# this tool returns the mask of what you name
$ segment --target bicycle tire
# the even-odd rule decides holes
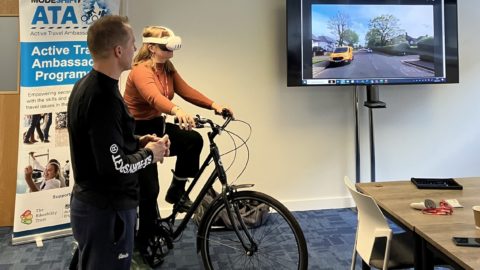
[[[226,208],[223,199],[217,199],[207,211],[199,226],[197,237],[197,242],[205,269],[215,270],[220,269],[273,269],[277,270],[284,269],[292,270],[293,269],[306,270],[308,265],[308,252],[305,238],[300,226],[291,212],[280,202],[268,195],[254,191],[240,191],[232,194],[229,199],[232,205],[245,203],[247,200],[266,204],[269,208],[268,218],[263,224],[255,228],[247,228],[257,244],[257,250],[250,255],[244,249],[233,229],[228,229],[217,226],[220,212]],[[240,227],[240,233],[244,233]]]

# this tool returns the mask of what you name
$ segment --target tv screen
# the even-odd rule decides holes
[[[287,86],[338,85],[368,85],[459,83],[458,70],[457,0],[287,0]]]

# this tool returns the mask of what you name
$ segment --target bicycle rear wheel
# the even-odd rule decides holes
[[[277,270],[284,269],[292,270],[296,269],[305,270],[308,264],[308,253],[305,238],[300,226],[290,211],[277,200],[263,193],[252,191],[239,191],[230,196],[230,205],[241,208],[244,204],[265,204],[268,208],[268,213],[260,226],[250,226],[248,230],[256,245],[255,251],[247,252],[233,229],[219,226],[219,221],[225,214],[226,207],[223,200],[217,200],[205,215],[199,228],[197,239],[205,269],[273,269]],[[250,247],[250,242],[241,228],[237,225],[243,238]],[[234,214],[235,220],[239,218]]]

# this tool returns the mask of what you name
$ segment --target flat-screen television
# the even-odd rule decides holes
[[[458,57],[457,0],[286,0],[287,22],[287,86],[340,85],[371,85],[459,83]]]

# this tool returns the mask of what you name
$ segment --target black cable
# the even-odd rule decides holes
[[[243,168],[235,180],[231,182],[233,183],[238,180],[243,173],[244,173],[248,165],[249,161],[249,148],[247,144],[245,143],[248,141],[249,137],[245,140],[241,137],[235,133],[228,131],[226,131],[228,134],[236,136],[236,137],[242,141],[242,143],[236,150],[243,146],[245,147],[247,156],[247,159]]]
[[[235,133],[226,129],[222,130],[227,133],[231,139],[234,148],[225,152],[220,155],[222,157],[229,154],[233,152],[234,154],[232,161],[226,168],[225,171],[227,172],[233,165],[234,164],[237,157],[237,150],[244,146],[246,148],[247,158],[247,159],[243,168],[239,174],[236,178],[232,183],[238,180],[240,177],[245,171],[248,165],[249,161],[249,148],[247,144],[247,143],[251,137],[252,133],[252,129],[251,125],[247,122],[242,120],[236,120],[238,119],[232,120],[233,123],[233,121],[242,123],[248,127],[249,129],[249,133],[246,139]],[[238,146],[234,137],[238,138],[242,143]],[[212,160],[211,160],[208,165],[212,162],[214,161]]]
[[[252,128],[250,124],[244,121],[240,120],[234,120],[232,121],[240,122],[244,124],[249,127],[249,133],[246,139],[245,140],[240,136],[228,130],[223,130],[227,132],[227,133],[231,133],[233,134],[243,142],[242,144],[237,147],[226,152],[221,155],[222,156],[228,154],[233,151],[235,151],[240,148],[248,142],[251,136],[252,132]]]
[[[234,146],[233,150],[231,150],[228,152],[222,154],[219,156],[223,156],[233,151],[234,151],[234,155],[231,162],[227,167],[225,170],[227,172],[233,165],[236,159],[237,155],[237,151],[238,147],[237,148],[236,142],[230,131],[226,130],[224,130],[229,136],[230,137],[232,141]]]
[[[221,156],[228,154],[234,151],[235,155],[231,163],[226,170],[227,171],[228,171],[235,161],[237,154],[237,150],[241,148],[243,146],[245,146],[247,155],[247,159],[243,168],[236,178],[232,183],[233,183],[238,180],[245,171],[248,165],[249,161],[249,148],[247,144],[251,136],[252,132],[252,128],[250,124],[244,121],[240,120],[234,120],[242,123],[249,127],[249,133],[246,139],[244,139],[239,135],[233,132],[228,130],[224,130],[231,138],[234,143],[234,149],[233,149],[222,154]],[[238,146],[237,147],[236,142],[233,136],[237,137],[242,143]]]

